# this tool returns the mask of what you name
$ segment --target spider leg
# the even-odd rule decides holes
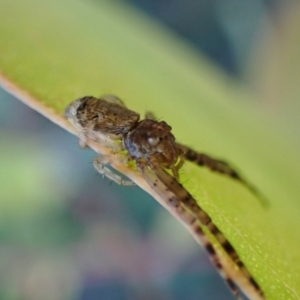
[[[120,159],[120,163],[124,163],[124,161],[121,156],[113,155],[102,155],[97,157],[93,159],[93,164],[95,168],[98,172],[116,183],[120,185],[131,186],[135,185],[135,183],[130,180],[126,180],[124,179],[113,171],[105,166],[105,164],[110,164],[117,159]]]
[[[160,196],[165,202],[165,206],[172,210],[175,215],[185,224],[192,229],[193,235],[196,239],[196,241],[204,247],[210,258],[210,259],[222,277],[223,277],[229,288],[238,300],[242,300],[239,290],[233,280],[224,268],[217,252],[214,245],[210,241],[204,232],[198,218],[186,209],[185,204],[181,200],[176,194],[172,192],[164,182],[159,179],[155,172],[148,167],[147,163],[143,162],[142,160],[138,160],[137,163],[138,168],[143,175],[144,178],[148,183]],[[170,178],[170,180],[175,180],[167,173],[166,173]]]
[[[167,191],[176,198],[178,202],[182,203],[188,210],[190,210],[194,217],[199,221],[201,225],[205,226],[215,238],[226,253],[239,269],[239,270],[244,276],[247,280],[249,284],[255,292],[263,299],[263,292],[244,264],[241,260],[238,254],[232,245],[217,226],[212,220],[208,214],[201,208],[197,202],[189,192],[175,179],[162,168],[161,168],[155,158],[150,158],[146,161],[155,174],[156,178],[166,186],[165,193]]]
[[[145,113],[145,119],[156,120],[157,119],[154,113],[149,111]]]
[[[252,193],[256,195],[261,203],[265,207],[269,207],[269,202],[261,192],[255,187],[250,183],[243,178],[232,166],[226,162],[222,160],[216,159],[211,157],[206,154],[198,152],[182,144],[177,144],[181,149],[183,154],[186,159],[200,166],[204,166],[215,172],[231,177],[233,179],[238,181],[247,187]]]

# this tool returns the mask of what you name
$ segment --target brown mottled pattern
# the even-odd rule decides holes
[[[145,158],[155,156],[160,165],[171,170],[177,180],[179,176],[178,171],[182,165],[184,160],[181,159],[181,150],[176,144],[174,135],[171,132],[171,127],[166,122],[162,121],[159,122],[154,120],[146,119],[141,121],[131,130],[124,136],[124,144],[130,155],[136,159],[141,157]],[[181,160],[178,162],[178,157]]]
[[[140,115],[130,110],[125,108],[119,104],[108,102],[105,100],[96,98],[91,96],[87,96],[80,99],[81,103],[77,111],[77,118],[79,122],[83,128],[89,127],[96,132],[99,131],[104,134],[112,134],[121,135],[129,131],[137,122],[138,122]]]

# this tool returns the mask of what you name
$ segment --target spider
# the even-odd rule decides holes
[[[67,107],[66,116],[79,130],[79,143],[81,147],[86,147],[86,140],[89,138],[117,152],[125,149],[129,153],[124,157],[117,156],[121,163],[126,163],[131,160],[135,161],[139,170],[146,181],[154,190],[177,215],[182,221],[192,227],[197,241],[204,246],[212,261],[237,299],[242,299],[236,284],[223,266],[215,247],[203,230],[203,227],[210,232],[218,242],[224,251],[237,267],[252,291],[260,299],[264,299],[263,292],[244,264],[231,244],[205,211],[199,205],[189,192],[179,183],[179,171],[186,159],[208,167],[212,170],[229,176],[248,186],[252,191],[257,192],[238,173],[225,162],[214,159],[205,154],[199,153],[184,145],[177,143],[174,136],[171,132],[172,128],[164,121],[156,121],[153,117],[148,115],[146,119],[140,121],[140,115],[128,109],[119,98],[113,95],[107,95],[100,98],[88,96],[76,100]],[[94,165],[97,171],[120,184],[127,185],[132,185],[131,181],[125,180],[103,165],[111,163],[117,157],[105,156],[100,156],[94,159]],[[165,171],[170,170],[171,174]]]

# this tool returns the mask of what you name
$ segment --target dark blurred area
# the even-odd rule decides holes
[[[179,0],[154,0],[150,1],[144,0],[125,0],[129,3],[140,9],[145,13],[158,20],[175,32],[198,49],[230,74],[238,77],[245,62],[248,58],[254,46],[257,37],[267,17],[271,17],[275,18],[277,12],[295,2],[291,0],[284,1],[282,0],[258,0],[250,1],[230,0],[226,1],[218,0],[189,0],[185,1]]]
[[[63,130],[1,90],[0,95],[0,176],[1,180],[0,199],[1,203],[0,234],[0,299],[69,299],[84,300],[105,299],[109,300],[142,299],[191,300],[195,299],[224,300],[234,299],[202,250],[189,235],[186,230],[151,198],[137,187],[120,187],[97,174],[91,163],[96,154],[92,151],[79,149],[78,139]],[[131,4],[168,26],[185,40],[191,43],[229,73],[238,77],[247,58],[266,15],[282,6],[280,0],[250,1],[231,0],[225,1],[186,1],[170,0],[166,1],[126,0]],[[30,167],[30,177],[27,171]]]

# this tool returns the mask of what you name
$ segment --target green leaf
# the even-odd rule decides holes
[[[297,231],[300,226],[299,209],[299,184],[300,166],[297,149],[281,129],[281,125],[264,113],[245,89],[228,78],[188,46],[162,27],[117,1],[76,1],[66,0],[40,1],[0,0],[0,55],[1,85],[29,105],[68,130],[74,131],[62,116],[65,107],[76,98],[86,95],[100,95],[110,93],[120,96],[130,108],[143,114],[148,109],[172,125],[175,135],[179,141],[201,151],[233,162],[239,170],[268,197],[271,207],[267,210],[261,207],[255,196],[237,182],[187,163],[182,173],[182,180],[201,206],[208,212],[234,246],[242,259],[264,290],[268,299],[300,299],[300,236]],[[155,194],[134,171],[121,166],[115,166],[138,181],[150,193]],[[95,150],[106,151],[94,144]]]

